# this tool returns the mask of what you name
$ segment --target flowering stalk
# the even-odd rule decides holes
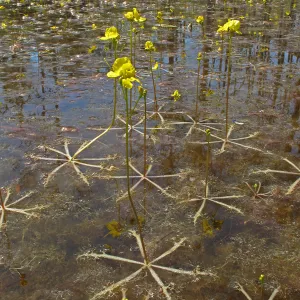
[[[227,77],[226,98],[226,122],[225,126],[226,131],[225,140],[226,142],[228,138],[228,132],[229,128],[228,123],[229,101],[229,91],[231,80],[231,63],[232,43],[232,37],[234,33],[241,34],[240,30],[240,21],[238,20],[228,20],[224,25],[219,27],[219,28],[216,33],[220,33],[223,37],[223,34],[228,33],[228,45],[227,66]]]
[[[151,41],[147,41],[145,44],[145,50],[149,52],[149,66],[151,74],[153,86],[154,100],[155,110],[157,113],[158,109],[157,99],[156,92],[156,86],[154,78],[153,65],[153,61],[152,52],[156,51],[156,49],[152,42]]]
[[[117,58],[114,63],[111,71],[107,73],[107,77],[112,78],[118,78],[122,88],[123,94],[124,99],[126,104],[126,161],[127,187],[128,197],[131,205],[132,211],[136,220],[138,230],[141,240],[142,247],[145,255],[145,261],[148,265],[149,261],[148,256],[146,250],[142,233],[142,225],[137,213],[132,197],[131,193],[130,180],[130,175],[129,152],[129,121],[131,116],[131,112],[129,108],[128,90],[131,90],[135,81],[140,82],[135,76],[135,69],[132,64],[128,57],[123,57],[121,58]]]

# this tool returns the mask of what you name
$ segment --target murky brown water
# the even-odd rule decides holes
[[[192,276],[154,268],[173,299],[247,299],[236,287],[238,281],[253,299],[269,299],[274,289],[281,287],[275,299],[300,299],[300,190],[297,184],[300,174],[300,79],[299,75],[300,23],[299,2],[286,1],[188,1],[165,2],[65,1],[0,1],[0,186],[4,203],[10,187],[11,193],[6,206],[25,195],[32,194],[12,207],[23,211],[7,211],[0,234],[0,300],[89,299],[109,286],[138,270],[140,265],[108,259],[77,258],[87,252],[108,254],[142,262],[142,258],[135,239],[130,233],[136,227],[127,199],[122,200],[119,212],[115,201],[126,193],[126,182],[124,124],[119,118],[111,130],[78,158],[106,158],[102,162],[85,160],[89,164],[101,163],[102,169],[77,164],[82,173],[77,173],[71,163],[63,165],[65,157],[47,147],[63,152],[65,140],[72,156],[82,143],[93,138],[110,124],[113,108],[113,81],[106,76],[114,55],[109,43],[98,40],[108,26],[117,26],[120,33],[119,56],[129,56],[128,23],[122,15],[136,6],[147,21],[136,37],[135,63],[138,77],[148,90],[148,127],[147,136],[148,164],[153,166],[147,177],[155,183],[139,183],[133,194],[139,214],[143,217],[146,248],[151,259],[158,257],[182,239],[187,238],[181,246],[155,264],[180,270],[213,272],[216,276]],[[149,272],[143,271],[136,278],[115,289],[113,294],[104,295],[102,299],[122,299],[122,288],[126,289],[127,299],[166,299],[162,289]],[[147,40],[152,40],[158,50],[153,55],[159,65],[155,78],[161,117],[151,118],[153,92],[148,60],[144,45]],[[211,127],[211,154],[209,158],[209,197],[238,195],[242,197],[223,200],[209,198],[201,215],[194,226],[194,217],[201,205],[201,201],[181,203],[204,196],[205,174],[208,150],[204,130]],[[143,174],[143,123],[136,125],[131,137],[132,165]],[[230,18],[241,20],[241,34],[233,35],[230,53],[227,38],[216,34],[219,25],[223,25]],[[229,125],[235,125],[223,152],[219,153],[225,136],[226,96],[229,95]],[[107,224],[118,219],[119,237],[110,236]],[[123,95],[118,90],[118,115],[125,119]],[[197,102],[197,55],[200,50],[202,57]],[[133,118],[133,125],[141,120],[143,106],[141,101]],[[163,26],[158,26],[156,16],[158,11],[163,12]],[[171,95],[177,88],[182,96],[176,103]],[[195,17],[204,15],[204,26],[197,25]],[[133,171],[133,187],[142,177]],[[229,209],[210,200],[223,202],[236,208]],[[262,273],[265,277],[263,287],[258,280]],[[257,189],[261,183],[261,190],[255,195],[250,189]],[[97,47],[93,54],[88,51],[93,46]],[[24,212],[37,214],[27,218]],[[37,157],[50,158],[54,160],[42,160]]]

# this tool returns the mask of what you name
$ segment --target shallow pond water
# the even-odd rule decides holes
[[[254,299],[268,299],[276,288],[280,288],[274,299],[300,299],[300,188],[300,118],[300,14],[299,3],[293,0],[277,1],[98,1],[5,1],[0,1],[0,185],[1,189],[0,270],[0,299],[126,299],[203,299],[246,299],[241,287]],[[99,40],[109,26],[116,26],[121,36],[118,42],[118,57],[130,56],[129,23],[123,15],[135,7],[147,20],[143,28],[136,22],[134,59],[137,76],[147,91],[147,127],[146,141],[148,174],[144,177],[143,99],[137,106],[133,115],[130,143],[132,195],[142,223],[146,249],[151,261],[170,249],[152,268],[143,265],[137,237],[132,233],[137,227],[126,193],[125,137],[125,107],[120,87],[117,92],[117,120],[110,130],[77,157],[82,164],[68,162],[67,154],[74,155],[82,144],[93,139],[109,126],[113,115],[114,81],[106,76],[114,60],[114,52],[110,42]],[[153,85],[149,66],[149,54],[143,48],[148,39],[157,47],[152,58],[159,64],[154,73],[159,112],[155,114]],[[240,34],[220,35],[216,30],[230,19],[240,20]],[[100,292],[121,281],[119,286],[100,297]],[[177,89],[182,97],[175,102],[171,95]],[[204,198],[206,203],[201,215],[197,214]],[[140,268],[144,268],[135,278],[127,278]],[[204,18],[203,26],[195,21],[201,14]],[[209,147],[205,131],[209,128],[211,133]],[[139,97],[135,87],[132,91],[132,100]],[[202,55],[200,62],[196,58],[200,51]],[[162,12],[162,19],[157,18],[157,12]],[[104,257],[91,257],[105,252]],[[226,116],[228,136],[226,140]]]

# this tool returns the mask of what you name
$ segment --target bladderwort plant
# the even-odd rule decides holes
[[[151,73],[153,88],[154,100],[155,112],[159,111],[158,110],[158,107],[156,91],[156,86],[154,78],[154,73],[153,71],[157,69],[158,65],[157,62],[154,66],[153,63],[153,58],[152,53],[156,51],[156,49],[152,42],[150,41],[146,41],[145,45],[145,49],[149,54],[149,68]]]
[[[78,257],[106,258],[107,259],[139,265],[141,267],[136,271],[120,281],[111,285],[92,297],[92,300],[98,299],[117,288],[127,283],[132,280],[144,270],[149,271],[152,276],[161,289],[167,299],[171,299],[167,286],[163,282],[154,269],[156,268],[175,273],[193,276],[204,275],[214,275],[208,272],[201,272],[197,269],[193,271],[189,271],[156,265],[155,263],[173,252],[184,243],[185,238],[182,239],[172,247],[161,255],[151,261],[146,250],[143,236],[141,220],[138,216],[136,208],[131,195],[130,178],[129,146],[129,121],[130,115],[128,94],[128,90],[133,87],[133,82],[138,81],[135,74],[135,69],[127,56],[122,58],[118,58],[114,63],[111,71],[106,74],[110,78],[118,78],[121,85],[126,106],[126,167],[127,189],[127,193],[136,222],[138,229],[138,233],[134,231],[130,231],[130,234],[135,237],[138,246],[143,260],[143,262],[132,260],[117,256],[109,255],[105,253],[100,254],[92,253],[87,253]],[[139,89],[140,95],[144,97],[144,102],[145,108],[144,112],[146,120],[146,96],[147,92],[142,87]],[[146,150],[144,150],[144,175],[140,173],[140,174],[143,179],[147,179],[146,175]],[[144,127],[144,133],[147,131]],[[146,127],[146,122],[144,126]]]
[[[158,275],[155,270],[157,269],[162,270],[176,274],[187,275],[195,278],[199,276],[210,276],[215,277],[215,274],[208,271],[200,271],[198,267],[191,271],[181,269],[177,269],[156,264],[160,260],[169,255],[178,249],[185,242],[186,238],[182,238],[179,242],[175,243],[172,247],[159,256],[154,259],[150,261],[147,261],[146,253],[145,253],[143,248],[141,236],[134,231],[130,231],[131,236],[135,237],[142,259],[143,257],[143,262],[136,260],[129,259],[118,256],[111,255],[104,253],[99,254],[95,253],[89,253],[89,252],[79,256],[78,258],[92,258],[96,259],[103,258],[120,262],[124,262],[140,266],[138,270],[129,275],[123,279],[107,287],[103,290],[92,297],[91,300],[96,300],[101,298],[107,294],[112,292],[116,289],[123,286],[134,279],[143,271],[148,271],[151,275],[160,288],[167,300],[171,300],[172,298],[168,290],[168,286],[163,283],[162,279]]]
[[[252,138],[258,136],[258,131],[245,137],[237,138],[229,138],[233,130],[235,125],[233,124],[229,126],[229,91],[231,79],[231,69],[232,65],[231,61],[232,49],[232,38],[235,33],[241,34],[240,30],[240,21],[236,20],[230,20],[222,26],[216,31],[221,34],[223,39],[223,34],[228,34],[228,42],[227,65],[227,77],[226,92],[225,115],[226,113],[225,120],[225,137],[223,138],[212,134],[210,135],[218,140],[216,141],[211,141],[211,143],[222,143],[221,149],[217,152],[220,154],[224,152],[227,144],[229,143],[240,146],[247,149],[251,149],[259,152],[268,153],[260,149],[250,146],[248,146],[238,143],[238,141]],[[197,144],[206,144],[206,142],[190,142]],[[205,132],[204,130],[200,129],[200,131]]]
[[[229,21],[222,26],[221,25],[217,31],[218,34],[219,32],[222,36],[227,33],[228,39],[228,44],[227,65],[227,74],[226,95],[226,109],[225,107],[226,113],[226,122],[225,129],[226,135],[225,139],[227,137],[229,128],[228,123],[229,102],[229,92],[231,80],[231,65],[232,45],[232,38],[233,34],[241,34],[240,29],[240,21],[238,20],[227,20]]]
[[[55,174],[61,169],[66,166],[71,166],[75,171],[78,175],[82,181],[89,185],[89,182],[87,178],[80,169],[79,166],[95,168],[102,170],[106,169],[107,170],[111,169],[105,167],[100,164],[92,164],[88,162],[92,161],[96,161],[100,162],[105,161],[112,160],[116,157],[113,155],[109,155],[103,158],[83,158],[77,159],[77,156],[82,152],[89,147],[102,136],[107,133],[112,125],[111,123],[110,127],[106,128],[102,133],[92,140],[90,142],[84,143],[79,147],[75,154],[71,155],[69,150],[68,141],[64,141],[64,146],[65,152],[46,146],[44,148],[63,157],[64,158],[59,158],[43,157],[39,156],[31,155],[31,158],[36,159],[49,161],[62,162],[62,164],[57,167],[49,173],[45,182],[45,185],[47,185]]]
[[[135,69],[131,63],[131,61],[126,57],[122,58],[118,58],[114,63],[111,71],[107,73],[107,78],[118,78],[121,85],[122,91],[126,106],[126,162],[127,184],[127,190],[128,196],[131,206],[132,211],[136,220],[137,225],[139,234],[141,238],[141,242],[144,254],[145,254],[145,260],[148,264],[149,261],[145,246],[143,237],[142,232],[142,225],[137,213],[131,194],[130,177],[129,147],[129,122],[131,114],[129,107],[128,90],[131,90],[135,81],[140,82],[136,77]]]
[[[224,203],[218,200],[225,200],[236,199],[244,197],[244,195],[233,195],[227,196],[211,197],[209,194],[209,172],[210,150],[210,146],[211,140],[210,142],[211,133],[209,129],[205,130],[206,136],[206,143],[208,147],[207,151],[206,164],[205,180],[204,185],[204,196],[202,197],[194,198],[186,201],[182,201],[179,203],[193,202],[202,201],[202,203],[199,209],[194,216],[194,225],[196,225],[197,221],[203,214],[202,213],[205,207],[207,201],[217,204],[226,208],[230,210],[233,210],[240,214],[244,213],[238,208],[234,206]]]

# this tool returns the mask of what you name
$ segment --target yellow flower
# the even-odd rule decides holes
[[[162,15],[163,15],[161,11],[158,11],[157,14],[157,20],[160,24],[161,23],[163,22]]]
[[[227,20],[229,21],[222,26],[221,25],[217,31],[219,33],[228,32],[232,33],[236,33],[241,34],[240,30],[239,32],[240,26],[240,21],[238,20]]]
[[[105,36],[104,37],[100,37],[101,40],[106,40],[115,39],[119,38],[119,34],[116,27],[112,26],[114,27],[111,27],[107,28],[105,32]]]
[[[197,60],[200,60],[198,61],[202,60],[202,52],[199,52],[197,56]]]
[[[93,30],[97,29],[97,25],[96,24],[92,24],[92,28]]]
[[[146,20],[146,18],[145,17],[141,17],[137,9],[135,8],[133,8],[134,21],[139,22],[145,22]]]
[[[135,21],[136,22],[145,22],[146,20],[146,18],[140,16],[140,15],[137,9],[135,8],[134,7],[132,12],[128,12],[124,14],[125,18],[129,21],[131,22]]]
[[[152,42],[150,41],[146,41],[145,46],[145,50],[148,51],[156,51],[156,49]]]
[[[131,63],[130,59],[126,57],[121,57],[123,58],[117,58],[114,63],[111,71],[107,73],[107,77],[112,78],[120,78],[121,85],[125,88],[130,89],[134,86],[133,85],[132,82],[136,81],[140,82],[139,81],[135,76],[135,69]]]
[[[7,25],[3,22],[1,24],[1,28],[4,29],[6,29]]]
[[[96,45],[92,45],[88,50],[89,55],[90,54],[94,53],[97,48],[97,46]]]
[[[181,98],[181,95],[178,90],[175,90],[171,96],[173,97],[175,102]]]
[[[5,7],[1,5],[0,6],[0,10],[6,9],[5,8]]]
[[[56,26],[51,26],[50,29],[53,30],[53,31],[58,29],[58,27]]]
[[[125,18],[129,21],[133,21],[134,20],[134,16],[133,12],[128,12],[124,14]]]
[[[198,16],[196,20],[197,23],[202,24],[203,24],[204,20],[204,17],[202,16]]]
[[[158,66],[158,62],[156,62],[154,66],[153,65],[152,70],[157,70],[159,65]]]

